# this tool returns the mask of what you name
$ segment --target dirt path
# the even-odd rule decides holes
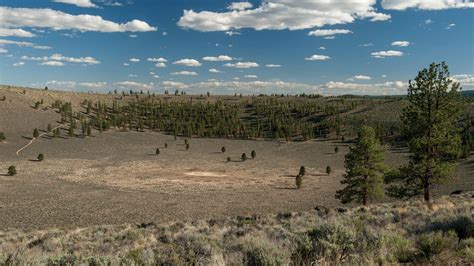
[[[34,143],[34,141],[43,136],[51,132],[45,132],[41,134],[37,137],[39,138],[34,138],[27,144],[18,150],[16,151],[16,155],[19,156],[19,153],[28,147],[32,144]],[[62,126],[63,125],[59,125],[57,126],[52,129],[52,131],[57,129],[58,128]]]

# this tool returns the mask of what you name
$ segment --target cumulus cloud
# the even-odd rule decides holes
[[[154,67],[159,68],[166,68],[166,64],[164,62],[160,62],[154,65],[156,66]]]
[[[7,53],[8,51],[8,50],[0,47],[0,53]]]
[[[450,24],[446,26],[446,29],[449,30],[457,25],[453,23]]]
[[[225,34],[229,36],[237,35],[241,35],[241,33],[236,31],[226,31]]]
[[[103,88],[109,85],[108,84],[107,82],[85,82],[83,83],[79,83],[78,85],[82,87],[90,88],[95,89]]]
[[[256,79],[259,77],[256,75],[246,75],[243,77],[248,78],[252,78]]]
[[[332,25],[352,23],[357,19],[363,19],[368,18],[374,21],[386,20],[390,19],[390,15],[376,12],[374,0],[328,0],[324,1],[312,0],[292,1],[294,0],[268,0],[262,2],[258,7],[246,9],[233,9],[229,11],[223,12],[202,11],[196,12],[192,10],[185,10],[178,23],[180,27],[201,31],[231,31],[236,29],[251,28],[258,30],[285,30],[283,29],[295,30],[306,29],[328,25]]]
[[[62,66],[66,65],[62,62],[58,61],[45,61],[41,63],[40,64],[40,65],[49,66]]]
[[[193,71],[181,71],[179,72],[174,72],[170,74],[173,75],[177,75],[192,76],[196,76],[199,74]]]
[[[389,50],[387,51],[383,51],[375,52],[371,53],[371,56],[375,58],[379,58],[394,57],[399,57],[403,56],[404,53],[400,51]]]
[[[362,75],[357,75],[355,76],[354,76],[348,79],[349,81],[360,80],[371,80],[371,77],[370,76]]]
[[[406,47],[410,45],[411,45],[411,43],[407,41],[395,41],[390,44],[393,46]]]
[[[7,28],[32,27],[37,28],[49,28],[55,30],[76,30],[84,32],[88,31],[105,32],[140,32],[155,31],[158,29],[151,26],[145,22],[138,20],[134,20],[124,23],[117,23],[103,19],[102,17],[94,15],[73,15],[59,11],[48,9],[23,8],[0,7],[0,16],[2,19],[2,27]]]
[[[89,8],[92,7],[97,7],[96,5],[89,0],[53,0],[53,2],[68,4],[76,5],[76,6]]]
[[[50,63],[53,62],[58,62],[63,63],[61,62],[78,63],[87,65],[91,65],[100,64],[101,62],[94,58],[89,56],[85,57],[78,57],[80,58],[70,57],[64,56],[60,54],[54,54],[50,56],[38,57],[34,57],[22,56],[21,58],[22,60],[39,61],[45,61],[41,64],[44,65],[60,65],[56,63]],[[50,62],[49,64],[45,64],[46,62]]]
[[[317,29],[319,30],[315,30],[308,33],[309,36],[326,37],[331,36],[329,37],[333,37],[335,35],[345,34],[349,34],[353,33],[352,31],[345,29],[325,29],[321,30]]]
[[[453,75],[452,78],[455,81],[460,83],[463,88],[474,89],[474,75],[472,74],[459,74],[457,75]]]
[[[224,65],[225,67],[240,68],[240,69],[253,68],[259,67],[259,64],[255,62],[239,62],[235,63],[228,63]]]
[[[215,73],[221,73],[223,72],[217,69],[213,68],[208,70],[210,71],[208,72]]]
[[[13,40],[0,39],[0,45],[15,45],[23,47],[30,47],[36,49],[51,49],[51,47],[49,46],[42,46],[34,44],[35,43],[20,41],[11,41]]]
[[[113,85],[117,86],[122,89],[140,89],[149,90],[154,88],[154,83],[143,83],[131,81],[124,81],[120,82],[113,83],[115,84]]]
[[[320,61],[329,60],[331,57],[324,55],[320,55],[316,54],[314,55],[310,56],[312,57],[305,58],[305,60],[310,61]]]
[[[23,37],[28,38],[36,36],[33,33],[26,31],[22,29],[16,29],[0,28],[0,37],[10,37],[8,36],[15,37]]]
[[[140,59],[136,58],[130,58],[129,61],[135,63],[140,62]]]
[[[25,63],[21,61],[20,62],[14,63],[13,66],[16,67],[23,66]]]
[[[382,0],[382,6],[384,9],[399,10],[404,10],[412,8],[416,9],[429,10],[438,10],[456,8],[474,8],[474,2],[467,0]]]
[[[173,64],[186,66],[191,67],[199,67],[203,65],[197,60],[193,59],[182,59],[174,62],[173,63]]]
[[[161,58],[147,58],[147,61],[153,62],[157,62],[164,63],[168,62],[168,60],[164,58],[160,57]]]
[[[278,68],[283,67],[281,65],[277,64],[267,64],[266,67],[269,68]]]
[[[371,83],[364,84],[358,83],[349,83],[343,82],[329,81],[323,86],[326,90],[327,94],[334,95],[347,94],[370,95],[398,95],[406,93],[407,83],[400,81],[396,81],[380,83]]]
[[[251,8],[253,7],[252,3],[248,2],[232,2],[228,7],[229,10],[236,10],[240,11]]]
[[[218,56],[211,56],[203,57],[202,60],[207,61],[215,62],[224,61],[232,61],[233,59],[232,57],[225,55],[220,55]]]

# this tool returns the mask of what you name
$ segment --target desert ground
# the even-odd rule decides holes
[[[66,128],[62,129],[61,137],[55,138],[45,132],[47,124],[58,126],[60,117],[53,109],[33,108],[34,102],[44,99],[46,106],[57,99],[70,100],[76,107],[82,99],[110,100],[114,95],[60,92],[4,87],[0,87],[0,97],[5,96],[6,100],[0,102],[0,131],[5,133],[7,140],[0,145],[0,228],[36,229],[49,228],[70,228],[110,224],[158,222],[215,218],[228,216],[261,215],[283,212],[309,211],[320,205],[334,207],[340,204],[334,196],[344,171],[344,155],[348,152],[349,142],[318,140],[298,142],[238,140],[202,138],[189,138],[190,149],[186,151],[183,137],[176,140],[172,136],[156,132],[124,132],[112,130],[101,133],[94,130],[92,137],[67,137]],[[474,157],[459,163],[454,179],[435,192],[435,197],[456,190],[474,190]],[[386,146],[386,163],[391,166],[396,166],[404,162],[408,155],[404,149],[391,148]],[[299,168],[304,165],[307,171],[301,190],[295,189],[294,180]],[[6,176],[6,169],[11,165],[15,165],[18,172],[17,176]],[[249,158],[252,150],[256,152],[256,158],[242,162],[239,157],[245,152]],[[32,141],[31,136],[34,128],[41,129],[42,136]],[[39,153],[45,154],[45,160],[41,162],[35,161]],[[328,165],[334,170],[329,176],[324,172]],[[157,147],[162,151],[159,155],[154,154]],[[221,146],[226,146],[226,153],[221,152]],[[333,152],[337,145],[339,153]]]

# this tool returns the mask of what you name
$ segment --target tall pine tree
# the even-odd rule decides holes
[[[452,175],[454,168],[453,160],[460,156],[461,140],[460,133],[456,124],[462,109],[462,102],[460,94],[460,84],[450,79],[448,67],[444,61],[440,64],[432,63],[429,67],[420,71],[414,81],[409,81],[408,96],[409,105],[403,111],[401,118],[404,126],[403,133],[409,142],[409,148],[411,153],[409,163],[401,168],[399,173],[393,181],[397,181],[390,188],[390,192],[396,197],[409,197],[423,193],[425,201],[430,201],[432,185],[443,182]]]
[[[336,192],[336,198],[341,200],[342,203],[348,203],[353,201],[360,202],[365,206],[370,199],[378,199],[384,196],[383,181],[383,174],[385,169],[383,151],[377,140],[374,128],[364,126],[359,129],[357,142],[355,146],[351,148],[345,159],[346,174],[341,182],[346,187]]]

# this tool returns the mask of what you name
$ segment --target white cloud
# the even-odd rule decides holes
[[[135,34],[132,34],[128,36],[131,38],[136,38],[139,36]]]
[[[159,79],[161,78],[157,75],[153,75],[153,78],[158,79]]]
[[[228,7],[229,10],[236,10],[240,11],[251,8],[253,7],[252,3],[248,2],[232,2]]]
[[[40,65],[51,66],[62,66],[66,65],[62,62],[58,61],[45,61],[41,63],[40,64]]]
[[[269,68],[278,68],[283,67],[281,65],[277,64],[267,64],[266,67]]]
[[[129,61],[135,63],[140,62],[140,59],[136,58],[130,58]]]
[[[209,69],[209,72],[214,73],[221,73],[223,72],[217,69],[211,68],[213,69]]]
[[[319,30],[315,30],[308,33],[309,36],[326,37],[334,37],[334,35],[343,34],[349,34],[353,33],[352,31],[345,29],[322,29],[324,30],[317,29]]]
[[[406,47],[410,45],[411,45],[411,43],[407,41],[395,41],[390,44],[393,46]]]
[[[327,49],[323,46],[322,46],[317,49],[321,50],[325,50]]]
[[[131,64],[127,63],[123,63],[124,66],[129,66]]]
[[[192,10],[185,10],[178,23],[180,27],[201,31],[231,31],[235,29],[250,28],[258,30],[281,30],[286,29],[295,30],[306,29],[328,25],[332,25],[352,23],[357,19],[363,19],[368,18],[374,21],[386,20],[390,19],[390,15],[377,13],[375,9],[375,0],[360,0],[356,1],[350,0],[327,0],[323,1],[313,0],[303,0],[299,1],[287,0],[268,0],[262,2],[259,6],[252,9],[238,10],[232,10],[225,12],[202,11],[196,12]]]
[[[215,62],[224,61],[232,61],[233,59],[232,57],[225,55],[220,55],[218,56],[211,56],[203,57],[202,60],[207,61]]]
[[[198,67],[203,65],[198,61],[194,59],[182,59],[174,62],[173,63],[173,64],[186,66],[191,67]]]
[[[375,58],[379,58],[394,57],[398,57],[403,56],[404,53],[400,51],[389,50],[387,51],[383,51],[375,52],[371,53],[371,56]]]
[[[460,74],[456,75],[453,75],[452,78],[455,81],[460,83],[462,87],[466,88],[466,87],[470,89],[474,89],[474,75],[472,74]]]
[[[35,49],[51,49],[51,47],[49,46],[43,46],[35,45],[34,43],[21,41],[15,41],[3,39],[0,39],[0,45],[15,45],[23,47],[31,47]]]
[[[187,84],[181,82],[171,81],[164,81],[163,80],[162,85],[165,89],[185,89],[189,87]]]
[[[380,76],[383,78],[386,78],[388,76],[384,74]]]
[[[8,50],[0,47],[0,53],[7,53],[8,51]]]
[[[225,34],[229,36],[237,35],[241,35],[241,33],[236,31],[226,31]]]
[[[371,77],[370,76],[362,75],[357,75],[355,76],[354,76],[348,79],[349,81],[360,80],[371,80]]]
[[[426,25],[427,24],[428,25],[433,23],[435,22],[431,19],[428,19],[424,21]]]
[[[360,45],[360,46],[367,47],[373,46],[373,43],[368,43],[364,44]]]
[[[14,63],[13,66],[16,67],[23,66],[25,63],[21,61],[20,62]]]
[[[140,20],[135,20],[125,23],[117,23],[103,19],[102,17],[93,15],[73,15],[59,11],[48,9],[23,8],[0,7],[0,16],[2,19],[2,27],[11,28],[23,27],[46,28],[50,28],[54,30],[76,30],[85,32],[86,31],[109,32],[137,32],[156,31],[157,29]]]
[[[166,68],[166,64],[162,62],[155,64],[155,67],[158,68]]]
[[[54,54],[50,56],[38,57],[34,57],[22,56],[21,59],[23,60],[38,61],[42,61],[46,62],[47,61],[58,62],[62,61],[72,63],[80,63],[88,65],[93,65],[102,63],[96,59],[92,57],[81,57],[77,58],[71,57],[67,57],[60,54]],[[55,63],[51,63],[52,65],[57,64]],[[43,65],[47,65],[49,64],[45,64]]]
[[[456,24],[452,23],[446,26],[447,31],[448,30],[456,26]]]
[[[121,82],[117,82],[113,84],[123,89],[143,89],[147,90],[155,88],[153,83],[143,83],[131,81],[123,81]]]
[[[132,78],[135,78],[139,76],[135,74],[134,74],[129,74],[128,76]]]
[[[225,67],[240,68],[240,69],[253,68],[259,67],[258,63],[254,62],[239,62],[235,63],[228,63],[224,65]]]
[[[108,84],[107,82],[83,82],[85,83],[80,83],[78,84],[79,86],[88,88],[97,89],[103,88],[109,85]]]
[[[256,75],[246,75],[243,77],[248,78],[252,78],[256,79],[259,77]]]
[[[52,49],[52,47],[48,46],[44,46],[36,45],[32,47],[36,49],[47,50]]]
[[[157,62],[164,63],[168,62],[168,60],[164,58],[160,57],[161,58],[147,58],[147,61],[153,62]]]
[[[5,37],[9,36],[14,37],[23,37],[28,38],[36,36],[33,33],[26,31],[22,29],[16,29],[0,28],[0,37]]]
[[[53,2],[68,4],[76,5],[76,6],[89,8],[92,7],[97,7],[96,5],[89,0],[53,0]]]
[[[404,10],[412,8],[416,9],[429,10],[438,10],[456,8],[474,8],[474,2],[467,0],[382,0],[382,6],[384,9],[399,10]]]
[[[310,61],[320,61],[329,60],[331,57],[324,55],[319,55],[315,54],[308,58],[305,58],[305,60]]]
[[[196,76],[199,74],[193,71],[181,71],[179,72],[174,72],[170,74],[173,75],[177,75],[192,76]]]
[[[366,84],[358,83],[350,83],[330,81],[322,86],[327,90],[327,94],[334,95],[346,94],[369,95],[395,95],[406,94],[407,82],[398,81],[379,83]]]

